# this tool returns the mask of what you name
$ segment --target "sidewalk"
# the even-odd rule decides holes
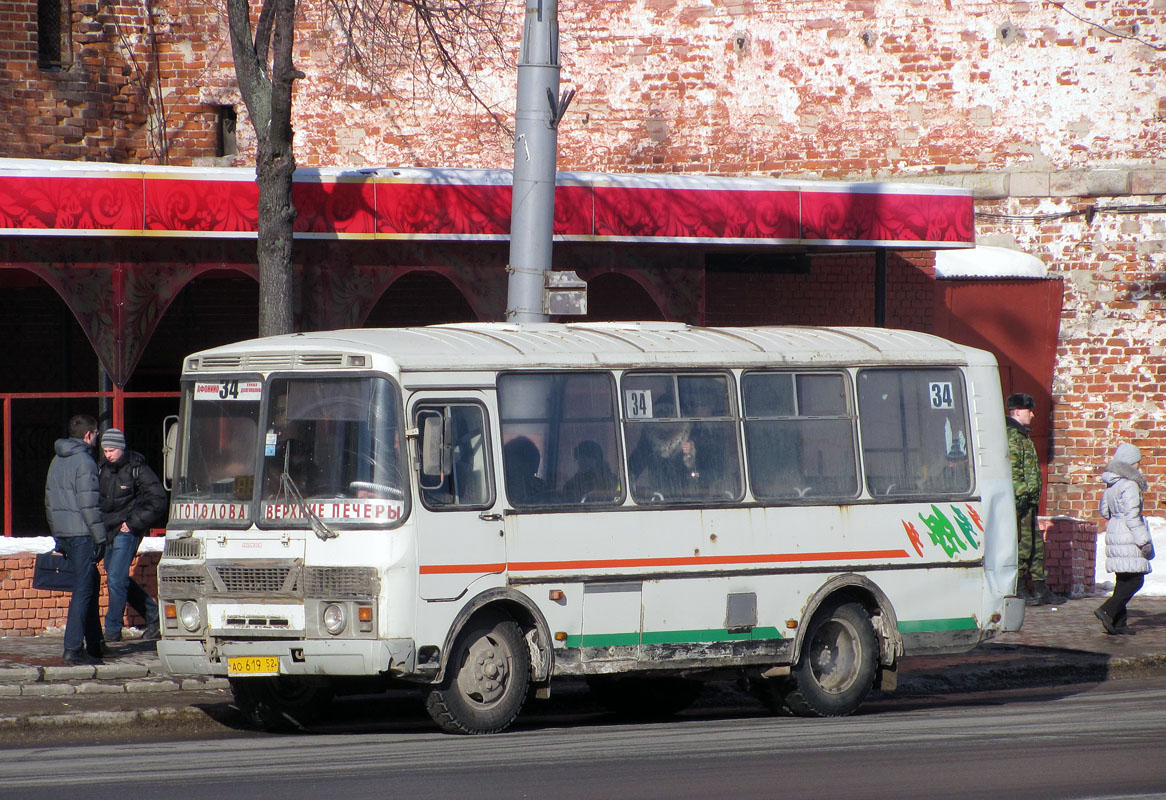
[[[1082,683],[1166,674],[1166,597],[1135,597],[1130,606],[1129,617],[1135,636],[1109,636],[1092,614],[1104,595],[1071,600],[1059,607],[1028,608],[1023,629],[965,654],[903,658],[898,673],[898,694],[926,694]],[[123,724],[175,713],[205,716],[207,706],[231,702],[227,679],[176,677],[163,674],[154,644],[128,637],[140,635],[133,629],[126,629],[127,641],[111,645],[115,654],[100,666],[62,666],[62,632],[32,637],[0,637],[0,725]]]

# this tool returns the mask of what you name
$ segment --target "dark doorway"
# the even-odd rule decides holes
[[[434,271],[413,271],[396,280],[383,294],[371,311],[363,327],[402,327],[444,323],[478,321],[477,316],[467,300],[458,288],[446,277]]]
[[[588,312],[583,319],[591,321],[664,321],[665,317],[662,311],[646,290],[632,278],[622,274],[610,272],[600,274],[590,279],[587,286],[588,302]]]

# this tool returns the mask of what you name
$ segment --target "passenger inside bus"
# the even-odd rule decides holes
[[[617,497],[619,483],[618,478],[605,461],[602,447],[594,440],[583,440],[575,446],[573,453],[577,466],[577,472],[563,484],[560,491],[561,499],[566,502],[611,502]]]
[[[518,436],[503,445],[503,455],[507,492],[512,504],[519,505],[538,503],[546,499],[548,492],[546,483],[536,475],[540,465],[541,457],[537,446],[527,436]]]
[[[662,422],[654,419],[675,418],[675,407],[671,400],[665,399],[655,403],[653,414],[654,420],[637,425],[642,431],[640,438],[629,458],[629,467],[634,480],[634,495],[637,501],[665,501],[692,497],[701,494],[702,477],[697,465],[697,450],[692,438],[691,426],[686,422]]]

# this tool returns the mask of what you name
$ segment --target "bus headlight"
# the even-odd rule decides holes
[[[341,605],[333,603],[326,606],[323,611],[323,621],[325,629],[332,635],[338,635],[345,630],[347,623],[347,614],[344,607]]]
[[[191,632],[197,631],[201,626],[201,613],[197,602],[187,601],[181,605],[179,612],[179,619],[184,628]]]

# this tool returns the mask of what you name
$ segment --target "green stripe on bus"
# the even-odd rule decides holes
[[[646,632],[642,634],[634,633],[590,634],[581,636],[575,635],[567,636],[566,647],[601,647],[695,643],[772,640],[784,638],[780,630],[774,627],[758,627],[751,631],[739,632],[720,629]]]
[[[964,630],[973,630],[979,628],[974,617],[965,617],[963,618],[934,619],[899,621],[898,630],[903,633],[913,633]]]

